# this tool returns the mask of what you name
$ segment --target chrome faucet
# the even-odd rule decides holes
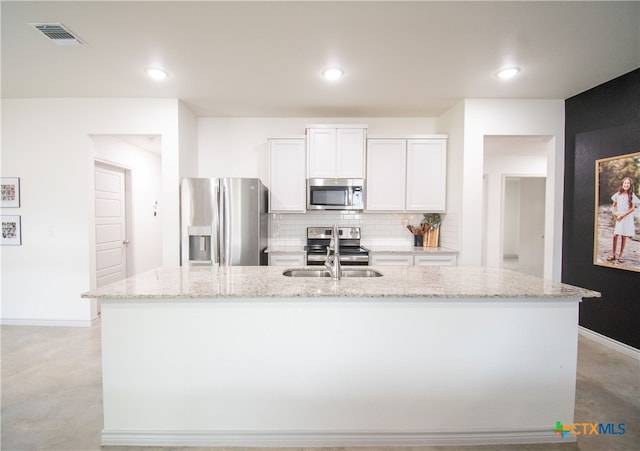
[[[331,272],[331,276],[334,280],[338,280],[341,278],[340,255],[339,249],[340,247],[339,241],[340,239],[339,234],[339,230],[337,224],[334,224],[332,234],[329,245],[327,249],[327,257],[325,263],[325,267]]]

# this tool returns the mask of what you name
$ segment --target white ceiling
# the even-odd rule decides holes
[[[490,98],[565,99],[640,67],[640,2],[537,2],[527,1],[505,2],[358,1],[320,2],[300,1],[278,2],[210,1],[136,2],[39,2],[1,1],[2,98],[45,97],[111,97],[180,98],[199,116],[310,117],[432,117],[441,115],[462,98]],[[27,24],[60,21],[88,45],[80,47],[59,47]],[[320,77],[321,70],[332,63],[345,68],[346,76],[338,82],[328,83]],[[169,70],[171,76],[162,82],[148,81],[142,70],[152,64]],[[511,65],[522,66],[521,75],[507,83],[494,76],[499,68]]]

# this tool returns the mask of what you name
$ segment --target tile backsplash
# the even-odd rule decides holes
[[[304,214],[269,214],[269,233],[271,246],[306,245],[306,227],[327,227],[337,223],[340,227],[353,226],[361,227],[362,245],[396,245],[400,246],[413,245],[413,237],[406,227],[407,223],[416,226],[420,224],[423,216],[421,213],[401,213],[395,214],[331,212],[325,211],[321,212],[311,212]],[[442,214],[442,222],[440,234],[440,246],[458,250],[458,215],[454,213]]]

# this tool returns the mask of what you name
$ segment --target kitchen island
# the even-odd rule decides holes
[[[282,267],[196,267],[157,269],[82,295],[87,298],[98,298],[102,305],[104,420],[102,445],[161,446],[321,446],[537,443],[572,440],[553,433],[557,421],[571,425],[574,412],[577,348],[578,306],[582,297],[597,297],[600,293],[496,268],[444,267],[381,267],[382,277],[341,279],[284,277]]]

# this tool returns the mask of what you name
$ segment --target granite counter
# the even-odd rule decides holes
[[[142,299],[149,298],[182,299],[292,298],[300,300],[315,298],[344,298],[363,299],[382,298],[427,299],[448,298],[472,298],[493,300],[500,298],[578,299],[585,297],[598,297],[600,293],[499,268],[468,267],[367,267],[381,271],[384,276],[375,278],[344,278],[339,281],[323,278],[295,278],[283,276],[283,267],[216,267],[158,268],[83,294],[84,298],[115,299]]]

